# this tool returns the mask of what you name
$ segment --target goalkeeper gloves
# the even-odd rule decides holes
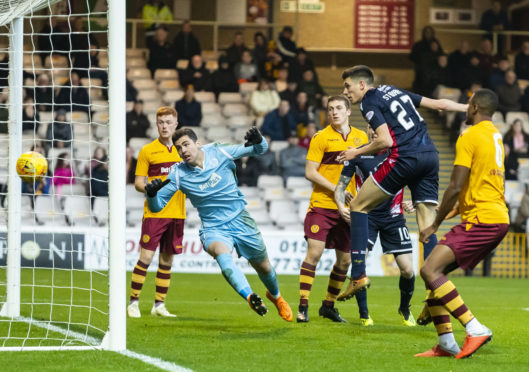
[[[167,178],[163,183],[161,179],[155,179],[150,183],[149,183],[145,186],[145,190],[147,195],[152,198],[156,196],[157,192],[163,187],[171,181]]]
[[[254,126],[248,130],[244,138],[246,141],[244,145],[246,147],[247,147],[261,143],[262,139],[262,136],[258,129]]]

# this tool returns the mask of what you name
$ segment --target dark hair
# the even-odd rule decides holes
[[[284,26],[282,30],[282,34],[284,32],[288,32],[293,33],[293,28],[290,26]]]
[[[197,135],[192,129],[184,127],[180,129],[176,130],[173,136],[173,142],[175,142],[182,137],[187,136],[195,143],[198,139]]]
[[[372,85],[374,82],[374,76],[372,70],[368,66],[362,65],[358,65],[347,69],[343,71],[342,76],[343,81],[348,78],[365,80],[368,85]]]
[[[328,98],[328,104],[333,101],[340,101],[344,102],[346,109],[350,109],[350,102],[348,98],[343,95],[336,95]]]
[[[64,168],[67,158],[69,154],[65,152],[58,154],[57,160],[55,166],[55,170],[62,168]]]
[[[480,89],[474,93],[473,100],[472,98],[472,103],[476,105],[479,113],[485,116],[491,117],[497,109],[498,105],[498,97],[495,92],[489,89]]]
[[[505,133],[504,137],[504,141],[508,139],[512,139],[514,135],[514,124],[519,121],[522,125],[522,132],[524,136],[525,137],[529,136],[529,134],[525,131],[523,127],[523,123],[522,119],[518,118],[516,118],[510,125],[510,126],[507,132]]]

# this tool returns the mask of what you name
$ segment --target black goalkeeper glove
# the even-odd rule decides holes
[[[150,197],[155,197],[158,191],[163,187],[171,181],[167,178],[163,183],[161,179],[155,179],[150,183],[148,183],[145,187],[146,194]]]
[[[260,144],[263,138],[257,127],[254,126],[248,130],[244,138],[246,141],[244,145],[246,147],[252,146],[253,145]]]

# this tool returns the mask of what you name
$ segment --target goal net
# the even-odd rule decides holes
[[[109,267],[111,239],[109,235],[109,188],[109,166],[113,168],[112,157],[117,152],[109,147],[109,71],[108,67],[109,23],[106,11],[96,12],[92,10],[97,1],[50,0],[22,1],[9,0],[0,3],[0,305],[0,350],[37,350],[110,348],[113,312],[121,306],[112,306],[112,271]],[[22,182],[16,173],[15,166],[18,157],[29,150],[43,154],[48,162],[48,172],[42,180],[30,183]],[[124,326],[124,321],[120,316],[118,323]]]

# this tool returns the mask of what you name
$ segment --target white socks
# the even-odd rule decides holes
[[[453,333],[444,333],[446,334],[439,335],[438,342],[439,342],[439,346],[444,350],[454,355],[456,355],[459,353],[460,349],[454,337]]]
[[[474,317],[473,319],[468,322],[465,326],[466,331],[469,335],[473,336],[480,335],[484,332],[485,327]]]

